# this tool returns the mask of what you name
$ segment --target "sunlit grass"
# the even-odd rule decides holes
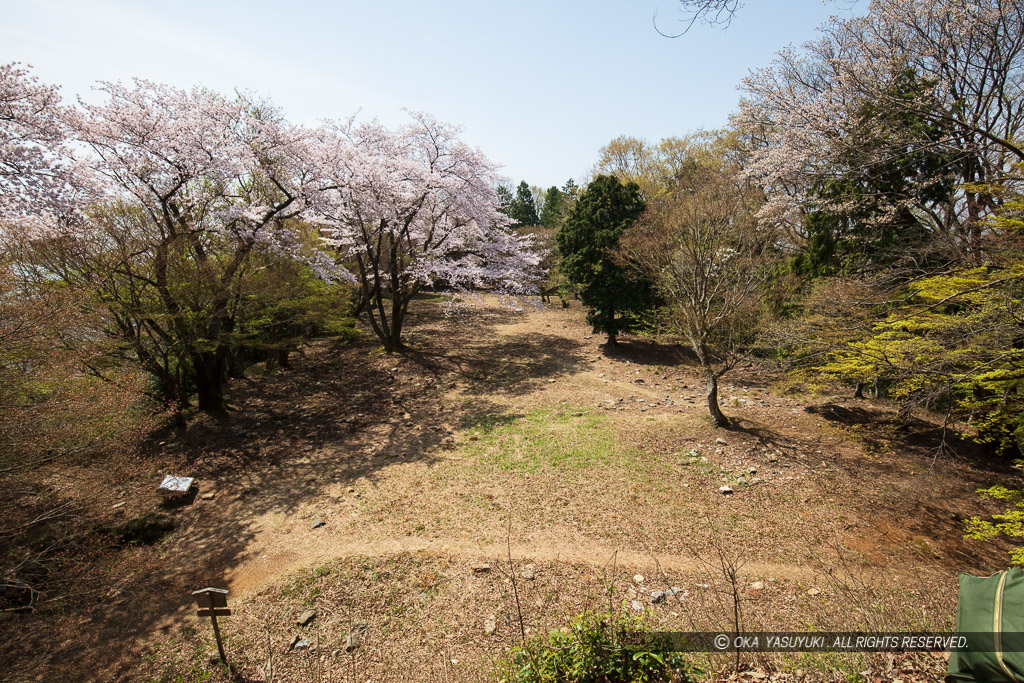
[[[520,473],[533,473],[546,469],[568,471],[607,466],[635,454],[618,446],[615,429],[603,415],[586,412],[579,408],[568,407],[558,410],[535,408],[523,416],[512,419],[477,420],[469,430],[470,440],[466,455],[477,459],[480,464]]]

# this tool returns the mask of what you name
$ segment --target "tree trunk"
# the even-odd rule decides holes
[[[199,404],[199,409],[208,413],[221,413],[226,411],[226,405],[224,399],[224,385],[226,365],[226,351],[222,347],[210,352],[202,352],[192,357]]]
[[[229,354],[227,364],[227,375],[233,378],[244,378],[250,355],[250,350],[244,346],[239,346]]]
[[[356,298],[354,299],[350,312],[351,317],[355,318],[359,318],[359,317],[367,307],[367,297],[361,288]]]
[[[864,399],[863,392],[865,382],[858,382],[854,396],[854,398],[860,399]]]
[[[729,420],[721,411],[718,401],[718,379],[714,372],[706,369],[706,390],[707,404],[710,415],[716,426],[721,427],[727,427],[729,424]]]
[[[403,299],[393,294],[390,325],[386,335],[382,335],[386,352],[391,353],[400,351],[405,348],[401,338],[405,315],[408,304],[411,297]]]

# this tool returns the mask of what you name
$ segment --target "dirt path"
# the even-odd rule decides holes
[[[454,567],[454,574],[472,576],[471,564],[513,561],[584,568],[562,576],[566,582],[614,565],[650,576],[695,577],[720,550],[740,562],[743,579],[814,582],[839,562],[869,569],[896,581],[913,574],[952,586],[960,568],[983,573],[1005,562],[1002,548],[963,541],[961,519],[980,510],[975,489],[993,483],[992,472],[953,460],[931,468],[928,423],[896,433],[891,410],[880,404],[826,396],[787,396],[771,385],[778,376],[765,366],[742,367],[721,388],[723,408],[738,424],[726,433],[709,426],[697,375],[679,351],[632,338],[611,351],[585,326],[580,308],[512,311],[491,301],[477,309],[445,317],[435,301],[416,302],[408,323],[409,354],[384,356],[371,340],[336,347],[324,342],[305,349],[283,373],[233,381],[230,420],[196,419],[184,433],[161,436],[154,461],[168,464],[111,494],[107,510],[125,496],[124,517],[143,515],[155,506],[150,482],[170,471],[197,476],[198,494],[192,503],[172,511],[178,527],[162,544],[123,552],[106,570],[118,578],[93,610],[70,613],[58,627],[71,636],[44,656],[56,670],[103,670],[108,680],[130,677],[138,657],[194,620],[187,596],[200,585],[226,585],[241,612],[254,611],[268,591],[297,575],[339,560],[369,558],[383,565],[409,556]],[[26,647],[40,639],[25,628]]]
[[[600,336],[593,336],[576,311],[546,309],[513,314],[492,305],[482,313],[468,312],[459,317],[413,328],[414,340],[444,336],[461,327],[489,325],[486,338],[462,340],[462,376],[439,396],[433,396],[436,425],[425,424],[422,418],[405,411],[396,424],[415,425],[409,449],[419,446],[418,435],[435,427],[453,435],[481,405],[487,415],[521,414],[570,404],[587,411],[628,396],[632,403],[620,429],[635,436],[648,428],[640,420],[688,417],[699,419],[703,412],[694,374],[673,371],[672,393],[684,384],[695,399],[649,409],[638,407],[638,397],[648,406],[667,394],[659,383],[639,384],[635,380],[652,376],[651,364],[679,362],[663,351],[651,358],[646,347],[631,350],[638,360],[608,358]],[[220,515],[203,516],[194,529],[200,535],[225,523],[225,517],[248,520],[252,533],[242,559],[223,574],[235,596],[242,598],[302,569],[342,557],[395,555],[414,551],[470,561],[504,558],[508,550],[504,542],[490,541],[508,517],[499,513],[475,535],[459,535],[459,523],[438,524],[439,535],[431,538],[412,537],[373,516],[373,506],[352,502],[352,484],[368,491],[367,498],[413,487],[417,499],[448,496],[442,481],[428,477],[421,470],[459,468],[461,459],[443,450],[423,464],[422,452],[409,462],[389,460],[369,477],[320,485],[314,496],[262,512],[259,503],[220,506]],[[616,546],[560,524],[531,534],[528,521],[519,521],[516,532],[531,535],[530,542],[513,541],[512,553],[515,558],[603,565],[616,553],[619,564],[640,569],[657,563],[665,570],[691,572],[703,568],[691,553],[652,552],[634,539]],[[394,422],[367,424],[357,441],[341,452],[321,447],[291,462],[303,471],[334,471],[338,457],[347,457],[357,448],[373,461],[403,447],[402,439],[390,439]],[[748,559],[743,570],[753,576],[809,579],[815,574],[805,563]],[[294,477],[269,477],[260,481],[258,498],[283,499],[294,484]],[[312,531],[307,521],[315,517],[330,520],[326,526]],[[348,517],[341,530],[333,518]],[[418,410],[410,402],[402,410]],[[537,484],[544,491],[550,481]],[[385,505],[384,511],[402,509]]]

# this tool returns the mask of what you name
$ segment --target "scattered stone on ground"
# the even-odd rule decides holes
[[[325,521],[321,519],[316,519],[318,520],[314,520],[311,524],[311,529],[316,529],[326,525]]]
[[[719,488],[720,493],[724,495],[730,495],[734,493],[734,489],[727,485],[724,485]]]
[[[312,620],[316,618],[317,614],[317,610],[311,609],[302,613],[299,617],[297,621],[299,626],[307,626]]]
[[[660,590],[651,592],[650,596],[650,600],[652,604],[659,604],[664,602],[666,598],[666,593]]]
[[[477,574],[489,572],[491,568],[489,564],[485,563],[481,563],[472,566],[472,571]]]

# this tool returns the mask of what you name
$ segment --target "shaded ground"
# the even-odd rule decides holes
[[[607,582],[629,585],[635,572],[697,592],[722,580],[707,565],[720,549],[743,562],[743,584],[771,580],[771,589],[750,597],[765,624],[841,624],[835,606],[867,590],[890,590],[892,626],[909,628],[914,615],[929,614],[934,628],[952,624],[957,571],[988,573],[1007,564],[1006,547],[963,540],[962,519],[993,510],[973,492],[1010,476],[1001,463],[934,455],[934,425],[923,420],[904,429],[886,404],[835,396],[783,396],[773,392],[773,370],[749,364],[721,387],[723,408],[739,425],[728,433],[709,427],[697,376],[681,352],[634,339],[609,352],[584,324],[578,308],[516,312],[493,305],[445,317],[434,300],[416,303],[409,321],[410,354],[385,356],[371,339],[338,348],[322,342],[306,349],[285,372],[234,381],[230,398],[235,410],[228,421],[195,420],[185,432],[160,435],[146,459],[104,472],[84,471],[94,483],[92,503],[113,519],[131,519],[159,508],[153,488],[165,472],[198,477],[195,501],[163,512],[178,523],[166,540],[151,546],[106,548],[89,565],[94,589],[86,599],[43,602],[36,614],[6,618],[0,656],[13,664],[0,675],[5,680],[78,680],[199,679],[210,669],[208,629],[193,616],[189,592],[205,585],[228,586],[236,613],[224,626],[247,680],[269,680],[266,658],[279,655],[276,680],[408,679],[413,671],[441,680],[474,680],[490,669],[490,659],[514,642],[520,608],[530,629],[543,630],[589,605],[644,599],[645,582],[608,599]],[[285,654],[297,609],[307,603],[321,610],[318,653]],[[519,609],[510,596],[510,559],[517,566],[531,562],[539,571]],[[339,645],[355,619],[367,624],[366,647],[344,656]],[[687,630],[693,609],[651,610],[661,625]],[[493,613],[501,627],[484,637],[481,623]],[[847,567],[850,580],[835,585],[835,567]],[[495,569],[476,575],[470,566],[483,561]],[[736,490],[730,497],[718,492],[724,483]]]

